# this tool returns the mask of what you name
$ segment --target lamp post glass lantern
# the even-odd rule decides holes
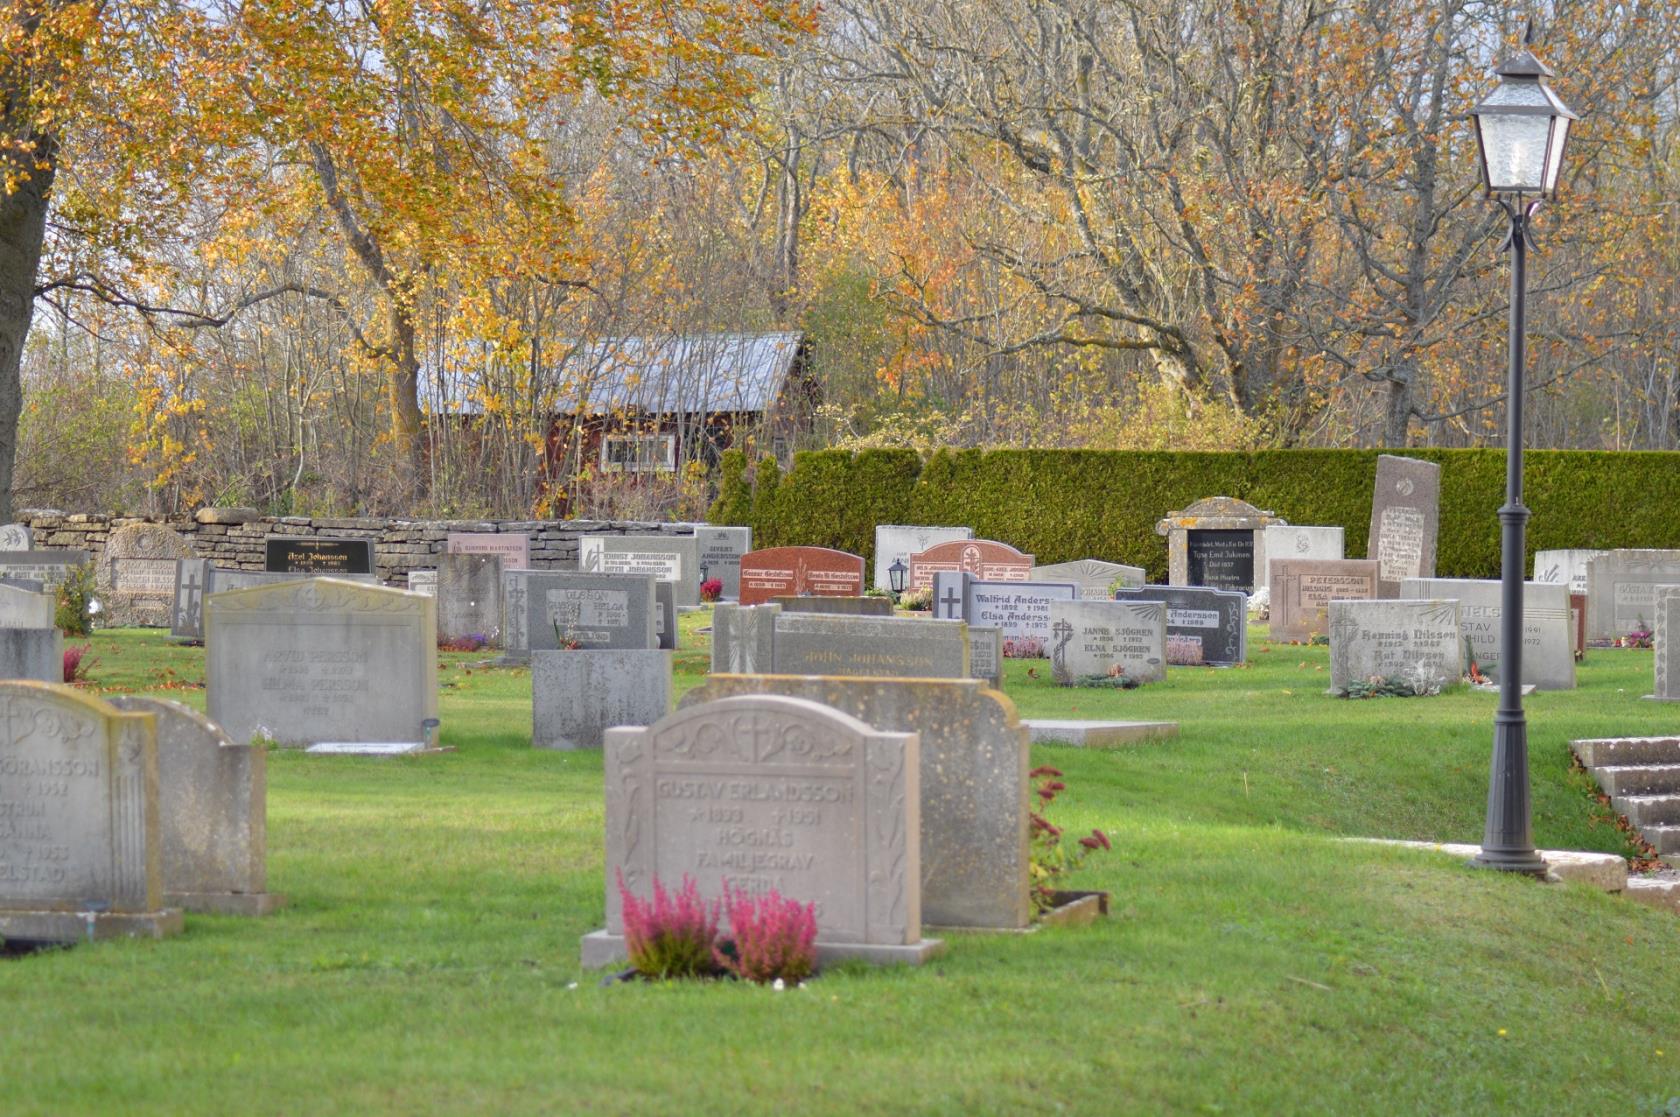
[[[1553,72],[1527,49],[1495,67],[1500,83],[1470,114],[1476,129],[1483,179],[1488,196],[1499,201],[1510,223],[1504,246],[1512,252],[1507,406],[1507,487],[1505,504],[1498,511],[1502,534],[1500,701],[1496,713],[1485,831],[1481,852],[1472,863],[1483,867],[1538,874],[1546,869],[1533,844],[1526,725],[1522,701],[1523,610],[1525,530],[1530,511],[1522,504],[1523,398],[1525,369],[1526,255],[1533,244],[1527,225],[1541,201],[1554,197],[1571,122],[1577,118],[1546,84]]]
[[[904,592],[907,570],[905,563],[901,559],[895,558],[894,562],[888,567],[889,582],[892,592],[895,596],[900,595]]]

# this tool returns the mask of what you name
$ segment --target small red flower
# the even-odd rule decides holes
[[[1079,845],[1088,850],[1095,850],[1100,847],[1098,841],[1094,838],[1089,836],[1079,839]]]
[[[1090,836],[1103,850],[1112,850],[1111,843],[1104,832],[1094,828]]]
[[[1046,765],[1034,769],[1029,774],[1029,779],[1034,779],[1046,776],[1059,778],[1064,775],[1061,771],[1050,766]]]

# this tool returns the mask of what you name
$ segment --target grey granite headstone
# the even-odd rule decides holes
[[[33,547],[33,534],[30,526],[20,523],[9,523],[0,526],[0,552],[27,551]]]
[[[1419,459],[1379,454],[1377,465],[1366,556],[1379,562],[1379,596],[1386,598],[1400,597],[1399,583],[1406,578],[1433,578],[1435,570],[1439,513],[1440,465]]]
[[[163,879],[167,904],[189,911],[258,916],[266,915],[283,905],[283,898],[266,890],[266,754],[262,748],[230,741],[216,724],[183,704],[158,698],[122,696],[109,699],[120,710],[153,714],[156,719],[158,787]]]
[[[39,590],[25,588],[26,583],[0,582],[0,628],[28,628],[47,629],[56,627],[56,596]]]
[[[208,714],[236,742],[248,742],[260,734],[283,744],[311,744],[323,741],[414,741],[427,739],[425,721],[437,721],[437,639],[434,598],[335,578],[311,578],[210,594],[206,603],[206,682]]]
[[[677,650],[680,640],[680,631],[678,624],[674,587],[671,583],[655,581],[654,585],[655,599],[655,621],[657,647],[666,650]]]
[[[190,546],[181,534],[162,524],[137,523],[124,525],[113,530],[106,544],[99,576],[104,623],[114,626],[130,625],[164,627],[171,625],[175,593],[176,560],[192,557]]]
[[[504,571],[502,577],[503,616],[502,620],[503,650],[504,656],[513,661],[528,660],[530,651],[529,634],[529,611],[528,584],[529,571]]]
[[[439,581],[438,570],[411,570],[408,575],[406,588],[411,592],[418,593],[436,598]],[[499,624],[499,628],[504,626]]]
[[[775,888],[783,897],[816,905],[818,960],[857,958],[880,963],[918,963],[937,953],[942,944],[922,937],[918,836],[921,832],[918,739],[914,733],[881,731],[834,709],[803,699],[757,694],[692,705],[646,729],[614,729],[606,744],[606,930],[583,939],[584,965],[606,965],[622,952],[623,918],[618,878],[632,894],[651,898],[654,881],[675,886],[685,875],[695,880],[703,897],[718,897],[735,888],[758,894]]]
[[[970,653],[970,677],[983,680],[991,687],[1002,689],[1003,681],[1003,639],[1001,630],[993,627],[968,626]]]
[[[1456,684],[1464,674],[1464,646],[1459,619],[1459,603],[1454,600],[1413,599],[1409,600],[1332,601],[1329,606],[1330,626],[1331,693],[1345,694],[1350,682],[1399,677],[1442,686]]]
[[[1376,598],[1379,584],[1379,564],[1373,560],[1327,559],[1273,559],[1270,572],[1270,640],[1277,642],[1305,642],[1314,637],[1328,637],[1328,603],[1335,599],[1364,600]]]
[[[1656,586],[1653,597],[1654,605],[1654,689],[1651,698],[1664,701],[1680,701],[1680,654],[1674,647],[1675,641],[1680,638],[1680,585]]]
[[[0,681],[0,939],[28,942],[74,942],[125,935],[159,937],[182,930],[181,913],[165,905],[160,836],[156,720],[151,714],[127,713],[65,685]]]
[[[1304,526],[1275,524],[1268,526],[1255,534],[1255,554],[1257,589],[1268,588],[1270,574],[1269,563],[1276,560],[1339,560],[1344,558],[1344,528],[1337,526]]]
[[[1574,689],[1575,683],[1574,639],[1568,586],[1525,582],[1523,600],[1524,645],[1521,683],[1543,690]],[[1404,579],[1401,584],[1401,599],[1458,600],[1460,626],[1481,671],[1491,679],[1499,679],[1503,651],[1502,624],[1502,584],[1495,580],[1447,579]]]
[[[1587,569],[1587,640],[1602,643],[1625,637],[1639,627],[1652,625],[1654,618],[1654,589],[1658,585],[1680,584],[1680,550],[1648,549],[1619,549],[1590,559]]]
[[[876,617],[889,617],[894,614],[891,598],[875,596],[852,597],[804,596],[779,596],[772,599],[772,603],[780,605],[786,613],[800,613]]]
[[[675,587],[675,604],[680,607],[698,604],[698,549],[694,536],[617,536],[595,535],[582,537],[579,542],[579,570],[586,573],[648,575]]]
[[[31,680],[49,683],[63,683],[63,637],[57,626],[42,627],[0,627],[0,680]]]
[[[1201,587],[1147,585],[1140,589],[1116,591],[1115,598],[1122,601],[1159,601],[1167,604],[1166,631],[1169,664],[1227,666],[1246,661],[1247,619],[1247,595],[1239,591],[1219,590]],[[1175,646],[1182,654],[1174,655]]]
[[[560,649],[560,639],[577,640],[583,650],[650,650],[658,648],[658,626],[655,581],[650,575],[618,576],[532,570],[524,575],[527,611],[525,642],[528,652]]]
[[[937,544],[974,538],[972,527],[897,525],[877,525],[875,531],[875,545],[872,584],[874,588],[884,591],[891,591],[890,568],[894,561],[903,562],[906,572],[906,585],[908,589],[908,570],[911,555],[926,551]]]
[[[731,603],[720,603],[713,611],[711,673],[754,674],[771,672],[774,660],[775,618],[782,612],[779,605],[742,606]]]
[[[649,726],[670,712],[673,653],[655,648],[638,650],[532,650],[533,747],[545,749],[591,749],[601,747],[604,733],[612,726]]]
[[[1537,551],[1534,559],[1533,580],[1542,583],[1569,585],[1571,594],[1585,594],[1589,592],[1587,574],[1588,563],[1593,559],[1610,554],[1610,551],[1598,549],[1555,549]]]
[[[446,540],[446,554],[463,555],[474,554],[500,556],[503,570],[530,570],[530,537],[521,532],[495,533],[477,532],[473,533],[448,533]]]
[[[488,645],[499,645],[502,610],[501,593],[502,556],[493,552],[444,553],[438,557],[436,602],[439,640],[446,642],[469,636],[481,636]]]
[[[27,551],[0,552],[0,578],[39,581],[45,588],[54,589],[66,579],[70,571],[89,562],[88,551],[77,549],[43,549]]]
[[[774,618],[773,674],[917,678],[968,678],[970,670],[967,625],[948,621],[914,618],[879,618],[783,613]]]
[[[1027,734],[1011,701],[979,680],[904,680],[716,675],[682,697],[681,708],[737,694],[782,694],[820,702],[885,731],[916,733],[920,738],[921,900],[923,922],[936,927],[1021,928],[1029,924],[1029,758]]]
[[[941,619],[962,619],[974,626],[999,629],[1012,655],[1030,658],[1031,643],[1047,649],[1050,638],[1050,607],[1052,602],[1077,600],[1080,590],[1074,584],[1033,581],[983,581],[961,571],[939,571],[934,574],[934,616]]]
[[[700,582],[716,577],[722,582],[721,601],[735,601],[739,599],[741,557],[751,550],[751,527],[696,526],[695,531]]]
[[[1049,651],[1054,680],[1065,687],[1090,676],[1111,676],[1118,672],[1143,684],[1165,679],[1166,604],[1159,602],[1120,600],[1096,601],[1058,601],[1051,604],[1052,632]]]
[[[1147,580],[1144,568],[1091,559],[1083,559],[1070,562],[1036,566],[1029,575],[1029,581],[1073,584],[1077,589],[1079,598],[1087,600],[1111,600],[1116,583],[1125,588],[1135,588],[1143,586]]]

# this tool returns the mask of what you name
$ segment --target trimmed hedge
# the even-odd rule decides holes
[[[1166,580],[1166,541],[1154,532],[1155,521],[1206,496],[1233,496],[1282,516],[1294,525],[1343,525],[1349,557],[1365,555],[1377,455],[1374,450],[1272,450],[1243,453],[1199,453],[1066,450],[939,451],[924,462],[911,450],[802,451],[785,478],[761,462],[749,516],[728,521],[751,523],[755,546],[806,544],[834,547],[872,558],[874,525],[882,523],[969,525],[979,538],[1001,539],[1047,563],[1090,557],[1145,566],[1154,582]],[[1535,550],[1574,547],[1680,547],[1680,452],[1528,451],[1525,455],[1525,501],[1533,512],[1528,531],[1528,566]],[[1440,576],[1497,578],[1500,566],[1500,532],[1496,514],[1504,498],[1505,453],[1501,450],[1407,450],[1403,454],[1442,464],[1437,570]],[[738,510],[745,502],[738,498],[721,503]]]

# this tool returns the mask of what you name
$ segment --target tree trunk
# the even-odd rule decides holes
[[[10,521],[13,516],[13,480],[22,402],[21,363],[30,326],[50,192],[54,177],[56,142],[51,136],[32,134],[38,166],[47,168],[30,170],[15,192],[7,194],[0,187],[0,521]]]

